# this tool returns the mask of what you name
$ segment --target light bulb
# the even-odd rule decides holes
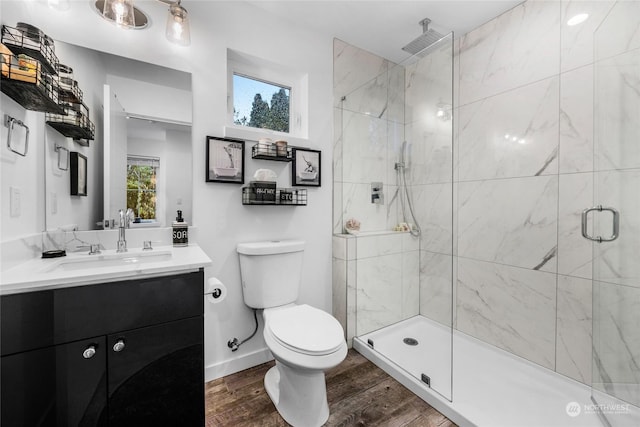
[[[166,36],[168,40],[174,43],[185,46],[190,45],[190,33],[188,13],[178,2],[170,6],[166,29]]]
[[[133,0],[104,0],[103,16],[107,19],[113,21],[118,26],[124,28],[130,28],[135,26],[133,4]]]

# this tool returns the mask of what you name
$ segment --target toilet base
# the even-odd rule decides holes
[[[302,370],[291,368],[276,360],[276,365],[267,372],[264,379],[265,389],[280,415],[290,424],[295,427],[309,427],[322,426],[329,418],[329,409],[326,394],[326,387],[324,371]]]

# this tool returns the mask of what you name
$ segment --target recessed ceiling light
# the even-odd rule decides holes
[[[588,19],[589,15],[589,14],[585,13],[581,13],[575,15],[568,20],[567,23],[568,26],[574,26],[579,24],[582,23]]]

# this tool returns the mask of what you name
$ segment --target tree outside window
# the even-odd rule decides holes
[[[237,74],[233,74],[234,88],[234,124],[244,126],[267,129],[288,133],[290,128],[290,88],[265,82]],[[265,100],[270,96],[269,101]]]
[[[157,218],[156,213],[157,191],[157,169],[158,159],[135,158],[129,157],[127,163],[127,208],[131,208],[134,212],[136,219],[147,220],[154,220]]]

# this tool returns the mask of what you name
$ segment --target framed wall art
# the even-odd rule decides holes
[[[206,141],[206,182],[212,182],[244,184],[244,162],[245,142],[237,139],[207,136]]]
[[[292,167],[292,186],[321,187],[321,151],[294,147],[292,151],[293,162]]]
[[[77,152],[72,151],[70,153],[70,194],[73,196],[87,196],[87,157]]]

